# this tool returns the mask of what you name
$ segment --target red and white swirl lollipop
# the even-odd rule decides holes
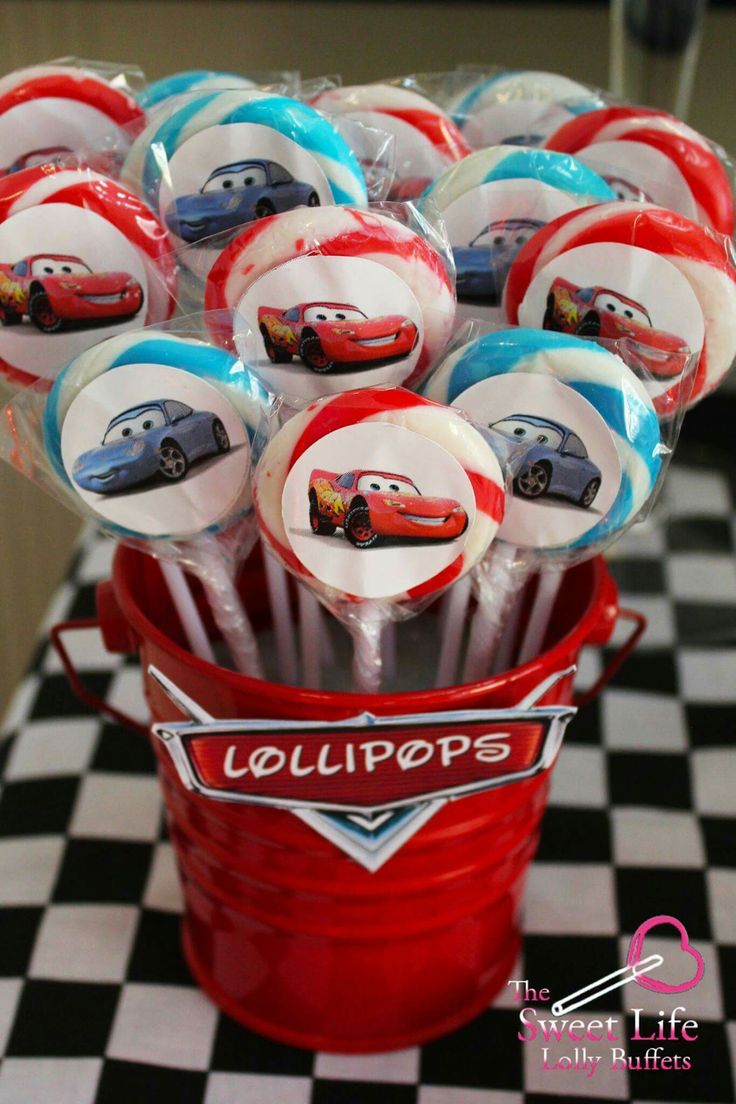
[[[16,70],[0,78],[0,172],[11,173],[86,148],[92,148],[103,139],[113,139],[117,146],[125,149],[145,120],[144,111],[132,96],[98,74],[75,66],[51,64]]]
[[[67,362],[102,339],[130,329],[163,321],[171,316],[175,307],[176,269],[165,229],[144,202],[115,181],[90,170],[48,164],[25,170],[0,181],[0,373],[12,382],[27,384],[40,378],[52,380]]]
[[[736,359],[736,267],[730,240],[674,212],[646,204],[615,202],[562,216],[541,229],[522,249],[512,265],[505,290],[504,309],[509,322],[596,336],[631,340],[653,349],[647,361],[655,405],[661,413],[670,413],[679,405],[690,406],[716,389]],[[701,313],[702,348],[694,379],[683,385],[680,375],[682,358],[676,347],[678,340],[697,352],[699,344],[682,333],[686,314],[694,326],[693,308],[696,303]],[[659,322],[654,307],[681,315],[666,326]],[[586,278],[579,286],[570,277],[571,265],[583,266]],[[660,260],[652,265],[650,277],[642,266],[642,253],[655,254]],[[643,272],[644,291],[633,293],[631,280]],[[609,301],[596,302],[607,292]]]
[[[578,115],[562,125],[545,142],[546,148],[572,154],[599,172],[623,199],[640,199],[671,208],[724,234],[732,234],[734,229],[734,203],[731,182],[721,159],[703,136],[673,116],[656,110],[630,106],[618,106],[605,108]]]
[[[324,398],[292,418],[277,434],[265,450],[255,476],[254,498],[261,534],[279,560],[345,622],[355,638],[354,681],[357,690],[379,690],[381,674],[380,631],[387,621],[411,616],[467,572],[484,556],[504,515],[505,479],[494,451],[477,429],[462,414],[399,388],[371,388]]]
[[[260,220],[248,228],[221,253],[208,275],[205,297],[206,311],[218,311],[212,337],[226,346],[233,334],[223,329],[225,312],[235,310],[241,321],[245,344],[238,343],[240,355],[263,377],[273,392],[309,400],[328,393],[373,385],[413,385],[423,378],[446,344],[453,325],[456,304],[454,289],[441,255],[414,230],[393,218],[370,211],[337,206],[295,210]]]
[[[363,124],[383,130],[394,137],[397,181],[392,193],[393,198],[414,198],[450,165],[467,156],[472,151],[459,128],[441,108],[420,93],[398,85],[375,83],[334,88],[320,94],[312,103],[326,113],[345,114]]]

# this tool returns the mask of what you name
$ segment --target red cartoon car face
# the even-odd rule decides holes
[[[453,540],[465,533],[468,523],[468,516],[463,506],[454,499],[423,496],[410,478],[404,476],[372,470],[355,470],[340,474],[318,469],[312,471],[309,483],[309,514],[311,531],[316,535],[331,536],[339,526],[354,547],[362,549],[371,547],[382,537],[412,539]]]
[[[418,329],[411,319],[400,315],[391,315],[369,318],[358,307],[343,303],[309,302],[284,310],[265,306],[258,309],[258,323],[268,358],[275,363],[289,363],[297,354],[306,367],[322,375],[341,365],[365,365],[402,359],[411,353],[418,339]]]
[[[126,272],[110,272],[94,273],[84,261],[72,255],[37,254],[26,257],[12,265],[0,264],[0,320],[4,326],[19,325],[26,314],[43,333],[54,333],[64,325],[71,326],[97,321],[132,317],[140,310],[143,300],[143,291],[138,281]]]
[[[636,301],[611,289],[599,286],[581,288],[558,276],[553,281],[548,292],[543,328],[572,334],[616,340],[624,338],[632,339],[644,347],[636,350],[645,367],[656,377],[666,379],[679,375],[683,369],[684,341],[679,337],[670,333],[654,329],[646,308]]]

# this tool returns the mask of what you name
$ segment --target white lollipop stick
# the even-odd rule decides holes
[[[254,678],[263,678],[261,659],[255,634],[216,539],[212,534],[206,534],[190,544],[189,549],[195,569],[204,586],[213,615],[231,654],[237,670]]]
[[[492,674],[497,674],[510,669],[515,665],[514,656],[522,610],[524,603],[524,589],[523,586],[516,597],[502,633],[501,637],[492,666]]]
[[[299,629],[303,685],[312,688],[320,688],[321,682],[322,635],[325,631],[317,599],[303,585],[298,585]]]
[[[202,660],[216,664],[216,659],[209,639],[184,573],[179,565],[163,560],[159,560],[160,568],[192,653]]]
[[[535,658],[540,654],[553,609],[564,575],[564,568],[556,566],[541,572],[537,590],[518,656],[518,664],[521,665]]]
[[[471,626],[470,636],[463,673],[463,682],[476,682],[488,676],[514,596],[524,585],[528,569],[514,569],[518,549],[512,545],[500,543],[493,546],[490,556],[480,565],[476,578],[478,604]]]
[[[664,958],[658,954],[653,954],[634,964],[625,966],[597,980],[552,1004],[551,1009],[553,1016],[561,1016],[574,1011],[599,997],[636,980],[640,975],[649,973],[663,964]]]
[[[296,685],[299,679],[297,652],[289,601],[287,575],[285,569],[269,550],[268,546],[263,542],[263,557],[265,574],[275,636],[280,676],[280,681],[290,685]]]
[[[385,621],[372,610],[368,602],[356,611],[350,626],[354,644],[353,665],[352,669],[353,679],[353,691],[361,693],[378,693],[381,688],[383,670],[382,639]]]
[[[435,682],[435,688],[454,685],[471,591],[470,576],[465,576],[454,584],[444,598],[441,612],[439,616],[441,640],[440,653]]]
[[[382,643],[382,659],[384,675],[387,681],[391,681],[396,677],[397,667],[397,625],[393,620],[386,624],[383,634]]]

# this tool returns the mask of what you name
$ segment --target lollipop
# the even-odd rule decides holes
[[[188,70],[175,73],[151,83],[137,96],[138,103],[147,112],[160,107],[167,101],[188,93],[256,88],[256,82],[244,76],[223,71],[205,70]]]
[[[203,582],[214,615],[239,669],[258,677],[260,669],[256,641],[233,582],[234,570],[255,541],[250,480],[251,445],[264,415],[268,397],[252,375],[232,355],[199,341],[155,331],[138,331],[105,341],[74,359],[59,376],[47,400],[43,421],[44,443],[54,483],[107,533],[142,546],[164,560],[189,564]],[[179,608],[188,636],[187,612]]]
[[[559,74],[536,71],[509,71],[498,73],[478,80],[454,99],[450,106],[450,114],[462,129],[464,137],[475,148],[504,144],[540,145],[549,133],[577,111],[589,110],[601,103],[586,86]],[[571,101],[569,106],[562,101]]]
[[[510,271],[503,298],[507,320],[611,338],[630,338],[637,346],[648,370],[657,407],[664,412],[678,405],[693,405],[717,387],[736,358],[736,270],[729,241],[671,211],[634,203],[615,203],[563,216],[543,229],[519,253]],[[700,356],[694,378],[681,379],[683,343]]]
[[[498,146],[476,152],[446,170],[424,193],[438,208],[444,220],[456,264],[458,297],[493,304],[498,302],[509,267],[519,250],[536,231],[552,219],[593,203],[614,200],[614,192],[596,173],[572,157],[529,148]]]
[[[126,149],[132,134],[142,127],[144,120],[143,110],[130,95],[96,74],[74,66],[46,65],[17,70],[0,79],[0,172],[11,173],[97,144],[100,140],[114,138]]]
[[[183,242],[194,243],[265,216],[297,207],[336,204],[367,205],[367,192],[364,177],[354,153],[329,121],[307,104],[279,95],[255,90],[214,92],[197,95],[164,119],[156,118],[134,144],[123,168],[123,178],[130,186],[139,188],[173,233]]]
[[[614,187],[620,198],[647,201],[667,207],[725,234],[732,235],[734,227],[734,206],[731,182],[721,159],[701,135],[671,115],[651,109],[621,106],[600,109],[567,121],[548,138],[545,144],[548,148],[573,154],[603,175]]]
[[[240,235],[220,255],[209,273],[205,301],[207,310],[235,310],[239,350],[245,361],[266,380],[272,392],[309,400],[327,393],[378,384],[412,384],[419,380],[443,349],[452,328],[455,305],[454,292],[440,255],[416,232],[395,219],[372,212],[332,207],[308,212],[296,211],[263,220]],[[212,334],[219,343],[226,345],[233,335],[218,328]]]
[[[392,134],[395,138],[397,183],[392,198],[410,199],[416,196],[450,164],[460,160],[470,152],[470,148],[453,122],[437,105],[415,91],[399,86],[379,83],[335,88],[322,93],[312,102],[327,113],[346,114],[358,121]]]
[[[360,690],[379,690],[381,673],[380,631],[388,619],[410,616],[467,572],[484,555],[503,516],[505,491],[502,472],[492,448],[476,429],[460,415],[402,389],[371,388],[322,399],[291,419],[274,437],[262,456],[255,476],[254,497],[261,533],[281,562],[312,589],[324,604],[345,621],[355,637],[354,684]]]
[[[447,358],[425,389],[429,398],[454,405],[505,438],[512,450],[513,494],[499,532],[499,541],[477,575],[479,606],[472,628],[465,672],[466,682],[485,676],[513,598],[535,567],[548,570],[542,577],[543,596],[535,624],[530,626],[522,654],[527,659],[542,641],[563,568],[590,557],[632,525],[651,498],[661,469],[663,447],[658,418],[645,388],[618,356],[593,342],[563,334],[523,329],[493,333],[467,344]]]

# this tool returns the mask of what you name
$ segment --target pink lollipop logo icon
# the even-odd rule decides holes
[[[589,1003],[598,997],[633,981],[652,992],[669,995],[677,994],[694,988],[702,979],[705,967],[702,955],[690,942],[686,927],[676,918],[666,914],[660,914],[645,921],[637,929],[631,939],[625,966],[599,979],[559,1000],[552,1005],[551,1010],[554,1016],[562,1016]],[[653,953],[644,957],[644,941],[649,931],[661,925],[670,925],[679,932],[679,951],[693,959],[695,968],[689,980],[674,984],[650,975],[664,964],[662,954]]]

